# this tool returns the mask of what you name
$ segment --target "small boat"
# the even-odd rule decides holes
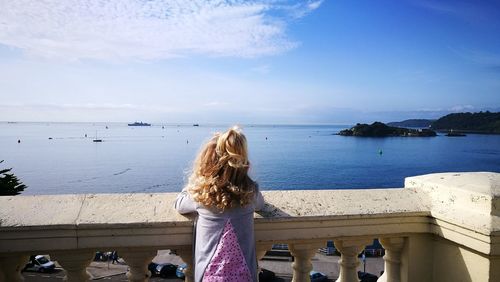
[[[139,122],[135,122],[133,123],[129,123],[128,126],[151,126],[151,124],[147,123]]]
[[[97,136],[97,130],[96,132],[96,136],[93,140],[93,142],[103,142],[103,140],[102,139],[98,139]]]
[[[451,137],[464,137],[467,135],[462,133],[456,132],[455,132],[452,130],[451,130],[444,136]]]
[[[198,124],[193,124],[193,126],[198,127],[200,125]]]
[[[444,136],[451,137],[465,137],[466,135],[467,134],[457,133],[448,133]]]

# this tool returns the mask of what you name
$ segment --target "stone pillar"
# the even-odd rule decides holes
[[[385,249],[384,262],[385,260],[384,274],[377,280],[383,282],[401,282],[401,274],[400,270],[401,262],[401,252],[403,248],[404,244],[404,238],[380,238],[380,242]]]
[[[291,253],[294,257],[294,261],[292,265],[293,271],[293,277],[292,282],[310,282],[310,271],[313,269],[311,261],[312,258],[320,247],[324,246],[326,244],[317,242],[317,243],[290,244],[289,243],[289,248]]]
[[[193,282],[194,280],[193,257],[193,253],[192,246],[188,246],[188,247],[176,249],[177,253],[187,265],[187,267],[184,272],[185,276],[185,281],[188,282]]]
[[[259,262],[263,257],[264,257],[266,252],[272,248],[272,244],[266,244],[258,243],[256,246],[256,257]]]
[[[157,254],[157,250],[147,249],[126,249],[124,250],[118,250],[118,254],[123,258],[129,267],[129,270],[126,275],[129,282],[144,282],[148,281],[151,274],[148,269],[148,265],[153,259]]]
[[[258,243],[256,245],[256,258],[258,262],[257,267],[257,274],[259,274],[261,270],[260,264],[259,261],[265,256],[266,252],[272,248],[272,244]]]
[[[75,251],[61,252],[55,252],[52,257],[62,266],[66,273],[66,276],[64,277],[64,281],[74,282],[78,282],[89,281],[91,277],[86,268],[92,261],[95,255],[95,251],[91,250],[73,250]]]
[[[334,241],[336,249],[341,253],[341,257],[339,261],[340,270],[339,277],[336,281],[339,282],[359,282],[357,272],[357,268],[360,263],[358,258],[358,254],[366,247],[364,246],[371,244],[374,240],[363,239],[355,240],[336,240]]]
[[[24,254],[8,254],[4,255],[0,255],[0,282],[8,282],[12,281],[13,282],[17,282],[24,281],[24,277],[22,276],[21,271],[29,260],[29,256]]]

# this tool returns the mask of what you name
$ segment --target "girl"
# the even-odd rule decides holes
[[[186,186],[178,196],[174,206],[180,214],[198,212],[199,217],[196,225],[194,251],[194,271],[195,281],[257,281],[257,263],[255,253],[255,247],[253,217],[255,210],[260,210],[265,203],[256,183],[248,175],[249,165],[246,138],[236,126],[221,134],[215,134],[211,139],[202,149],[195,161],[193,171]]]

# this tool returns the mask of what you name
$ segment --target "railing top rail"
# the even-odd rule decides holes
[[[178,214],[173,208],[174,203],[177,193],[156,193],[152,194],[132,193],[130,194],[89,194],[24,196],[0,197],[0,230],[11,227],[19,229],[42,226],[46,229],[66,227],[110,225],[125,225],[129,226],[133,225],[184,226],[191,224],[189,218]],[[263,192],[266,202],[266,208],[255,215],[259,221],[276,220],[315,220],[319,219],[376,216],[428,214],[429,208],[426,200],[413,189],[369,189],[367,190],[305,190],[283,191],[267,191]]]

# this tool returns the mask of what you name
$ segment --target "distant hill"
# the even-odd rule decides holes
[[[388,126],[403,127],[411,127],[426,128],[430,126],[435,120],[427,119],[410,119],[406,120],[398,122],[391,122],[387,123]]]
[[[422,130],[404,128],[398,127],[392,127],[380,122],[375,122],[370,125],[366,124],[359,124],[349,129],[341,130],[338,135],[346,136],[369,137],[429,137],[436,136],[436,133],[434,131],[427,129],[420,129]]]
[[[494,113],[487,111],[486,112],[472,113],[468,112],[464,113],[457,113],[449,114],[445,116],[438,119],[431,124],[431,128],[434,130],[447,131],[451,130],[455,131],[477,133],[489,133],[500,134],[500,112]]]

